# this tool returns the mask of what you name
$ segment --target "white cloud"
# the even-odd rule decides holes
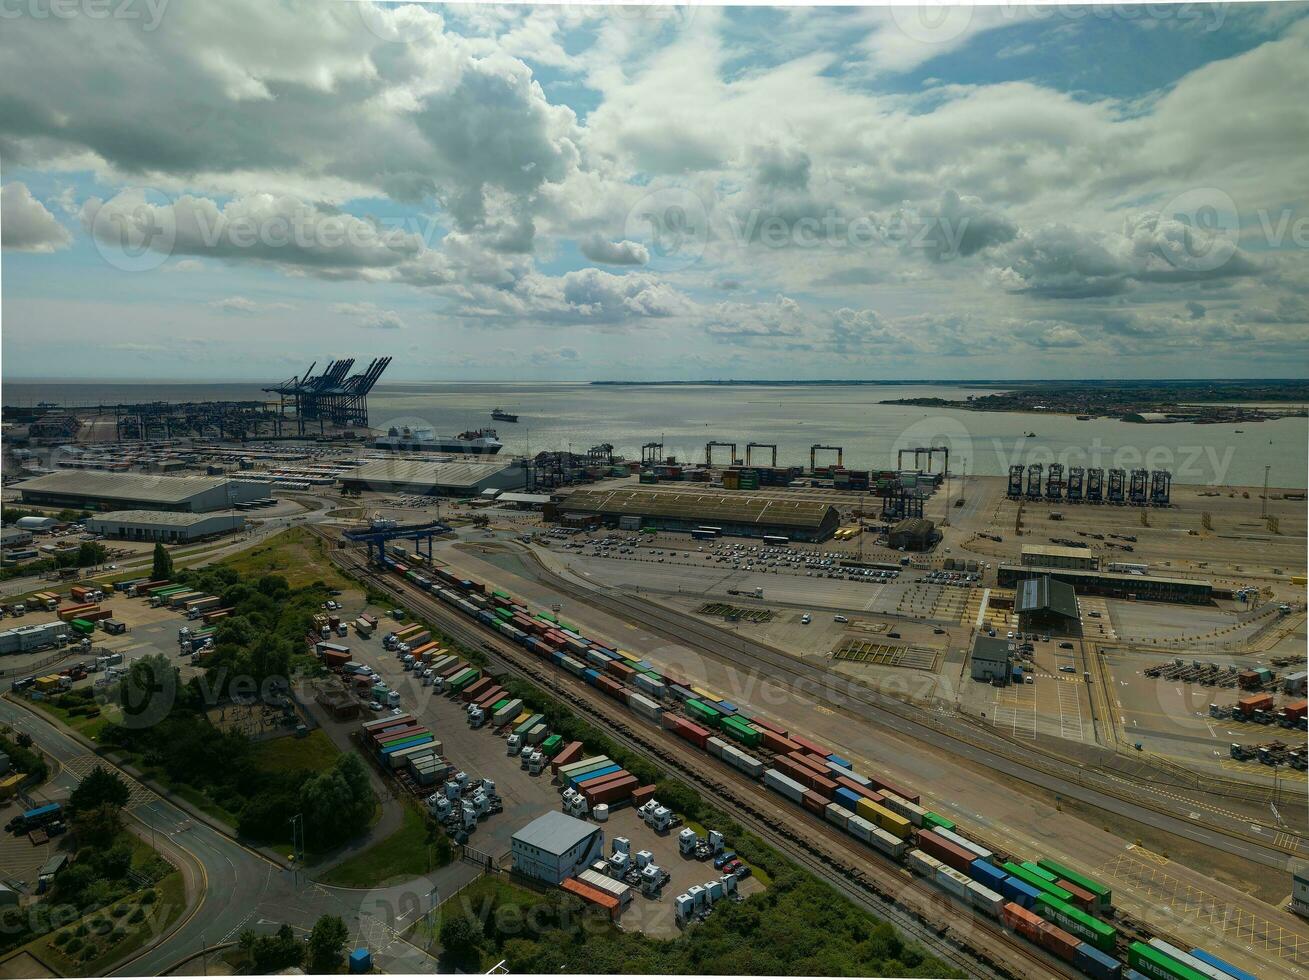
[[[33,197],[25,184],[18,181],[10,181],[0,191],[0,246],[17,251],[49,253],[68,247],[72,240],[72,235],[39,200]]]
[[[627,240],[612,242],[597,234],[583,241],[580,246],[582,252],[590,261],[613,265],[647,265],[650,259],[649,250],[642,244]]]

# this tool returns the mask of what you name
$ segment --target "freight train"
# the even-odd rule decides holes
[[[1113,915],[1112,889],[1058,861],[1016,862],[965,836],[953,821],[921,806],[919,794],[882,776],[862,774],[828,748],[744,710],[733,703],[586,636],[548,611],[535,612],[505,593],[439,568],[426,575],[386,557],[382,565],[419,589],[620,702],[650,724],[668,730],[919,875],[978,912],[995,920],[1095,980],[1138,980],[1142,978],[1242,980],[1249,976],[1200,949],[1186,953],[1158,938],[1148,943],[1132,941],[1103,916]],[[1125,947],[1126,965],[1119,957],[1119,946]],[[770,752],[770,763],[757,756]]]

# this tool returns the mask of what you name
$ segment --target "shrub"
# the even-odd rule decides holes
[[[119,904],[112,909],[112,914],[116,917],[121,917],[129,912],[129,906],[125,904]]]
[[[158,899],[158,893],[152,890],[144,894],[141,899],[141,905],[146,906],[151,905]]]
[[[78,937],[83,937],[87,936],[89,932],[89,928],[85,922],[82,922],[77,925],[75,929],[75,935]]]
[[[126,920],[130,923],[139,923],[145,918],[145,914],[143,908],[137,907]]]
[[[83,948],[84,944],[83,940],[76,936],[72,936],[65,945],[65,951],[70,954],[74,954]]]
[[[109,936],[109,940],[111,944],[116,944],[124,939],[127,934],[127,930],[121,927],[116,927],[111,932]]]
[[[55,935],[53,941],[55,945],[62,946],[73,940],[73,934],[67,930],[63,930]]]

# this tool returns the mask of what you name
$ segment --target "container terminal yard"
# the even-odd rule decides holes
[[[1309,964],[1309,928],[1291,909],[1306,887],[1297,859],[1309,851],[1305,769],[1305,517],[1302,491],[1174,484],[1166,471],[1068,471],[1024,465],[1005,478],[956,474],[938,446],[850,471],[840,447],[814,446],[807,466],[751,465],[768,444],[707,444],[704,463],[678,464],[652,442],[642,461],[624,461],[607,448],[523,459],[390,450],[367,433],[366,385],[333,363],[322,383],[310,373],[274,388],[283,439],[237,442],[207,423],[184,435],[115,420],[121,443],[82,421],[6,439],[5,504],[29,515],[6,536],[6,563],[21,566],[88,539],[114,548],[116,577],[145,576],[156,540],[203,565],[305,525],[342,572],[399,607],[340,616],[313,648],[341,682],[317,689],[315,711],[342,717],[335,728],[401,792],[420,797],[449,831],[518,862],[542,815],[562,812],[583,825],[623,835],[641,852],[627,882],[624,851],[553,882],[655,936],[690,928],[720,900],[745,897],[760,887],[738,863],[703,869],[703,882],[651,830],[658,801],[618,764],[564,740],[503,685],[526,679],[635,754],[680,777],[795,861],[969,976],[1300,976]],[[175,593],[147,616],[144,601],[73,596],[51,571],[4,581],[6,673],[45,687],[68,683],[37,668],[78,656],[84,635],[125,652],[164,642],[173,598],[194,602],[196,665],[222,598]],[[76,615],[46,643],[29,630],[52,602]],[[480,667],[444,649],[442,641],[480,652]],[[457,783],[451,760],[488,785]]]

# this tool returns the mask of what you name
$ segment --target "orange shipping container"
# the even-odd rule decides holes
[[[619,903],[617,898],[574,878],[569,878],[561,883],[561,888],[577,896],[587,902],[595,905],[607,911],[611,918],[617,919],[619,912]]]
[[[1013,902],[1009,902],[1002,908],[1002,917],[1005,925],[1024,937],[1034,942],[1039,942],[1039,931],[1044,922],[1042,918]]]

